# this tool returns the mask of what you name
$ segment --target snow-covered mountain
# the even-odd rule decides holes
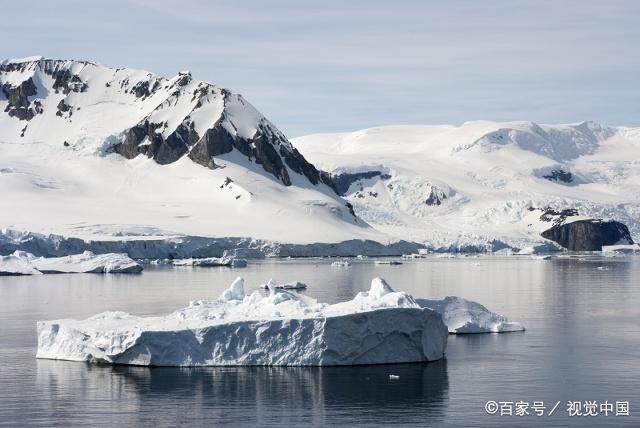
[[[174,234],[223,237],[240,236],[294,243],[335,242],[351,239],[369,239],[384,241],[386,237],[355,217],[347,204],[325,182],[326,178],[296,150],[279,130],[241,96],[210,83],[196,80],[186,71],[168,80],[146,71],[108,67],[85,61],[69,61],[34,57],[0,62],[0,191],[3,203],[0,212],[0,227],[95,239],[169,235]]]
[[[504,243],[521,247],[543,242],[540,233],[551,226],[548,208],[558,211],[574,208],[578,213],[561,220],[567,222],[590,218],[614,219],[627,224],[636,242],[640,236],[640,128],[610,127],[591,122],[565,125],[541,125],[530,122],[466,122],[460,126],[390,126],[367,129],[351,133],[308,135],[291,141],[315,165],[333,175],[338,190],[354,207],[357,214],[379,230],[401,238],[421,241],[437,247],[484,246],[495,249]]]

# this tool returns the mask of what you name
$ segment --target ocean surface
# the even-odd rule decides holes
[[[483,257],[413,259],[399,266],[383,266],[353,259],[351,267],[335,268],[329,259],[258,261],[244,269],[147,266],[141,275],[48,275],[29,277],[0,277],[0,425],[13,426],[177,426],[247,425],[252,426],[350,425],[483,426],[640,426],[640,257],[582,257],[536,260],[526,257]],[[446,359],[432,363],[332,368],[157,368],[94,366],[83,363],[36,360],[36,320],[87,317],[106,310],[120,310],[142,315],[161,314],[186,306],[190,300],[216,297],[239,275],[246,279],[248,292],[271,277],[280,282],[298,280],[310,285],[305,294],[329,303],[347,300],[368,287],[372,277],[383,276],[393,288],[421,297],[440,298],[452,294],[476,301],[525,325],[526,331],[517,333],[449,336]],[[598,416],[569,416],[567,401],[581,401],[583,414],[596,403]],[[495,401],[506,414],[511,407],[513,415],[488,414],[485,408],[487,401]],[[629,403],[629,416],[615,416],[616,403]],[[605,417],[599,406],[607,400],[614,411]],[[517,402],[530,413],[515,416]],[[534,401],[544,410],[542,417],[533,412]]]

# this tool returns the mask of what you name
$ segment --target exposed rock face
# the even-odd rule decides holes
[[[56,93],[61,92],[65,95],[69,94],[71,92],[83,92],[87,90],[88,86],[85,82],[82,81],[78,75],[74,74],[68,69],[56,67],[54,63],[48,63],[50,67],[45,67],[45,72],[51,75],[54,79],[53,88]]]
[[[15,86],[8,83],[2,84],[2,90],[6,97],[7,97],[8,103],[4,111],[8,113],[10,117],[15,117],[21,120],[30,120],[35,116],[36,112],[31,106],[29,98],[37,94],[37,89],[32,79],[30,78]]]
[[[123,142],[118,144],[114,147],[114,151],[130,159],[142,154],[154,159],[158,164],[168,164],[174,162],[184,155],[195,142],[199,139],[192,125],[183,123],[165,138],[156,130],[163,129],[163,123],[153,123],[146,121],[135,126],[125,131]]]
[[[425,201],[426,204],[432,206],[438,206],[442,204],[447,198],[446,193],[442,190],[432,185],[431,191],[428,197]]]
[[[550,181],[560,182],[567,183],[573,183],[573,176],[571,172],[560,169],[554,169],[548,174],[542,177]]]
[[[214,157],[233,151],[235,141],[233,136],[223,127],[218,124],[216,126],[206,131],[204,135],[194,146],[189,155],[190,158],[201,165],[211,168],[215,167]]]
[[[578,211],[573,208],[564,209],[560,211],[555,210],[550,207],[545,208],[540,216],[540,220],[546,222],[552,222],[554,226],[557,226],[566,223],[567,218],[579,215]],[[529,208],[530,211],[535,211],[535,208]]]
[[[0,62],[0,102],[6,100],[5,112],[19,120],[30,121],[36,114],[52,115],[55,121],[63,120],[80,124],[83,136],[69,128],[70,136],[60,132],[59,139],[72,145],[75,140],[90,136],[98,140],[111,141],[101,153],[115,152],[129,159],[143,154],[162,165],[172,163],[185,156],[199,164],[212,169],[218,167],[215,158],[237,150],[250,162],[257,164],[283,184],[289,186],[293,181],[292,173],[303,175],[313,185],[323,183],[333,187],[331,180],[319,171],[300,154],[280,131],[240,95],[210,83],[195,80],[187,70],[170,79],[139,70],[109,68],[89,62],[46,59],[35,57]],[[79,112],[81,106],[94,108],[100,104],[100,111],[118,120],[101,121]],[[37,133],[32,124],[21,128],[20,136],[28,140],[30,133]],[[44,98],[54,101],[52,111],[44,111]],[[42,120],[38,126],[45,126],[48,121]]]
[[[557,225],[545,231],[540,234],[545,238],[549,239],[572,251],[601,251],[603,246],[613,245],[619,243],[634,244],[626,225],[616,221],[590,220],[579,220],[573,222]]]
[[[384,174],[380,171],[376,170],[369,171],[354,173],[343,173],[330,175],[333,182],[334,188],[339,195],[344,196],[347,192],[352,184],[357,181],[363,179],[370,179],[379,176],[384,179],[390,177],[386,174]]]

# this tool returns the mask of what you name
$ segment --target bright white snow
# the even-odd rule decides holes
[[[640,128],[611,127],[591,122],[565,125],[541,125],[530,122],[497,122],[480,121],[464,123],[460,126],[442,125],[425,126],[417,125],[375,127],[350,133],[309,135],[291,140],[305,157],[320,169],[337,174],[380,170],[382,176],[354,181],[346,193],[346,199],[353,204],[357,214],[379,230],[400,238],[423,242],[438,249],[448,248],[452,251],[467,247],[500,250],[494,239],[521,248],[546,242],[539,234],[551,225],[540,220],[541,211],[529,211],[528,207],[576,208],[581,216],[570,219],[593,218],[614,219],[625,223],[636,240],[640,237],[640,162]],[[569,183],[556,178],[568,174],[572,175]],[[425,203],[432,194],[431,204]]]
[[[17,85],[32,77],[39,92],[28,99],[33,103],[38,99],[44,110],[28,121],[0,113],[0,193],[5,201],[11,201],[11,210],[0,209],[0,226],[19,230],[97,240],[110,239],[114,240],[172,236],[245,237],[292,243],[339,242],[355,238],[388,241],[388,237],[354,219],[341,199],[324,184],[313,185],[303,176],[287,169],[293,185],[284,185],[236,150],[215,158],[217,168],[212,170],[195,163],[186,156],[168,165],[161,165],[142,155],[130,160],[107,150],[122,139],[122,132],[144,120],[167,123],[159,132],[169,134],[189,116],[200,136],[219,119],[235,135],[252,137],[258,123],[269,123],[254,107],[240,96],[183,74],[167,79],[142,70],[111,68],[89,62],[57,61],[59,68],[77,75],[87,86],[86,91],[66,93],[53,89],[54,79],[42,71],[40,57],[18,60],[26,65],[26,70],[0,73],[0,84]],[[133,90],[139,83],[159,88],[148,96],[136,97]],[[59,116],[57,106],[62,101],[73,107],[71,116]],[[0,112],[4,111],[8,101],[0,91]],[[223,112],[222,97],[227,97],[227,110]],[[182,86],[176,83],[182,79],[188,82]]]
[[[38,358],[140,365],[182,366],[231,365],[348,365],[432,361],[444,357],[448,332],[439,314],[429,309],[422,309],[409,294],[393,291],[380,277],[373,280],[369,291],[359,293],[353,300],[332,305],[319,303],[308,297],[272,288],[267,295],[259,291],[245,295],[243,279],[239,278],[218,299],[192,302],[188,307],[165,316],[143,318],[120,312],[105,312],[82,321],[70,320],[44,321],[38,323]]]

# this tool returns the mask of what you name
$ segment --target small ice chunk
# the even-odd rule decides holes
[[[485,307],[479,303],[454,296],[448,296],[441,300],[415,299],[419,307],[432,309],[440,314],[448,328],[450,333],[487,333],[491,332],[496,333],[518,331],[523,331],[524,327],[519,322],[512,322],[502,315],[491,312]]]
[[[274,294],[276,291],[278,286],[274,279],[273,280],[272,278],[267,281],[267,283],[262,287],[269,290],[271,294]]]
[[[219,300],[223,302],[228,302],[234,300],[243,300],[245,296],[244,285],[244,279],[241,277],[237,277],[233,282],[228,289],[227,289],[220,295]]]
[[[383,278],[377,277],[372,280],[371,285],[369,292],[369,295],[378,299],[385,295],[394,291]]]

